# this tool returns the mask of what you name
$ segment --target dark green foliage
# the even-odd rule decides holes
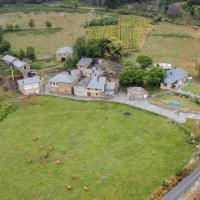
[[[197,104],[200,105],[200,99],[198,98],[193,98],[192,101]]]
[[[111,16],[112,17],[108,17],[99,19],[95,19],[91,21],[90,20],[89,26],[96,26],[111,25],[116,25],[118,21],[117,22],[117,17]]]
[[[17,107],[15,106],[17,105],[11,104],[2,104],[4,105],[0,105],[0,121],[1,121],[7,117],[8,115],[9,114],[15,111]]]
[[[2,42],[0,44],[0,54],[10,50],[11,46],[11,44],[7,41],[6,40],[2,40]]]
[[[165,75],[165,71],[162,68],[158,67],[153,67],[151,68],[146,72],[145,79],[147,85],[152,86],[159,86],[163,79]]]
[[[73,57],[68,57],[65,62],[64,67],[67,69],[71,69],[76,68],[76,65],[79,59],[76,55],[71,56]]]
[[[25,52],[24,50],[20,49],[19,54],[19,56],[20,60],[21,60],[26,57]]]
[[[77,39],[73,46],[74,51],[75,55],[80,58],[81,56],[85,56],[86,54],[86,45],[87,47],[86,41],[84,37],[81,37]]]
[[[28,23],[28,25],[31,29],[32,28],[35,26],[33,19],[30,19]]]
[[[130,86],[134,85],[139,86],[143,85],[143,82],[145,74],[144,70],[141,69],[136,67],[129,63],[127,63],[127,64],[124,68],[120,75],[120,78],[119,79],[121,84],[125,86]]]
[[[35,53],[35,49],[32,47],[27,47],[26,52],[26,57],[31,60],[35,60],[36,58]]]
[[[45,24],[47,28],[51,28],[52,26],[52,24],[48,19],[45,23]]]
[[[153,63],[153,61],[150,57],[143,55],[141,55],[137,57],[137,61],[140,65],[141,67],[145,69],[146,68],[150,67]]]

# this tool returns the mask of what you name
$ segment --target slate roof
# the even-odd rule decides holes
[[[76,84],[76,86],[83,87],[87,88],[89,81],[90,83],[91,78],[84,78]]]
[[[144,94],[148,94],[148,93],[144,88],[140,87],[130,87],[127,89],[129,94],[137,95]]]
[[[188,76],[188,72],[187,72],[184,70],[180,68],[174,68],[172,69],[167,71],[166,74],[165,78],[163,82],[166,84],[172,84],[177,82],[178,81],[182,80],[186,77]]]
[[[76,76],[74,76],[69,73],[64,71],[65,72],[62,72],[56,75],[50,79],[49,78],[49,82],[62,83],[68,84],[72,83],[79,78]]]
[[[27,85],[31,85],[37,83],[41,83],[39,82],[43,81],[43,77],[42,79],[40,76],[36,76],[32,77],[23,79],[17,81],[18,85],[26,86]]]
[[[63,48],[59,48],[56,52],[57,53],[65,53],[68,54],[66,53],[73,54],[73,48],[71,47],[61,47]]]
[[[5,55],[2,59],[5,63],[10,64],[15,60],[17,59],[14,57],[9,55]]]
[[[114,82],[106,82],[105,89],[106,90],[114,90],[115,88],[116,83]]]
[[[26,62],[18,60],[16,60],[12,63],[14,67],[19,68],[20,68],[27,64]]]
[[[87,87],[89,89],[95,89],[104,90],[105,88],[106,81],[106,77],[103,77],[93,76],[90,81]]]
[[[92,61],[93,61],[92,58],[81,58],[77,64],[79,66],[91,65]]]

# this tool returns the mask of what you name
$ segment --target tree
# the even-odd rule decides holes
[[[149,57],[144,55],[140,55],[138,56],[136,61],[140,64],[141,67],[145,69],[146,68],[150,67],[153,63],[153,60]]]
[[[120,74],[120,78],[119,79],[121,84],[125,86],[129,86],[133,85],[140,86],[144,83],[143,82],[145,74],[144,70],[136,67],[137,66],[133,66],[131,63],[127,63],[126,65]]]
[[[65,62],[64,65],[65,68],[67,69],[71,69],[75,68],[78,61],[78,57],[75,55],[71,56],[73,57],[68,57]]]
[[[200,77],[200,65],[199,63],[196,67],[197,72],[199,77]]]
[[[152,86],[159,86],[163,79],[165,75],[165,71],[162,68],[158,67],[153,67],[147,71],[145,77],[145,78],[147,85]]]
[[[32,28],[35,26],[33,19],[30,19],[28,23],[28,25],[31,29]]]
[[[20,49],[19,54],[19,56],[20,60],[21,60],[26,57],[25,54],[24,50]]]
[[[52,24],[48,19],[45,23],[45,24],[47,28],[51,28],[52,26]]]
[[[81,56],[85,56],[86,54],[87,46],[86,41],[84,37],[79,37],[81,38],[78,38],[74,44],[73,48],[74,50],[75,56],[76,54],[79,59]]]
[[[0,53],[3,53],[10,50],[11,46],[11,45],[8,41],[4,40],[0,43]]]
[[[26,53],[26,57],[32,60],[35,60],[36,58],[35,53],[35,49],[34,48],[29,46],[28,48],[27,46]]]
[[[107,44],[107,49],[108,53],[111,58],[112,59],[116,60],[120,60],[123,54],[123,52],[122,47],[120,42],[116,41],[113,41]]]
[[[102,57],[105,51],[103,42],[105,42],[101,39],[92,39],[88,41],[86,45],[86,55],[89,57]]]

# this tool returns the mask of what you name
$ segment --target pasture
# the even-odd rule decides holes
[[[78,37],[85,34],[84,24],[95,16],[91,12],[86,14],[72,13],[58,13],[52,12],[48,13],[42,12],[44,13],[32,13],[26,14],[18,12],[16,13],[6,13],[0,15],[0,24],[4,27],[9,24],[15,25],[19,25],[21,29],[25,29],[29,28],[28,25],[28,20],[33,19],[35,24],[35,28],[31,30],[30,29],[23,31],[13,32],[9,32],[4,34],[5,39],[11,42],[13,50],[18,52],[20,48],[25,50],[27,46],[33,46],[35,49],[37,58],[41,59],[50,57],[54,56],[55,52],[56,52],[57,48],[65,46],[71,46]],[[53,29],[46,29],[45,24],[46,19],[52,22]]]
[[[164,118],[132,107],[112,103],[100,102],[86,102],[69,100],[65,98],[47,97],[32,97],[31,99],[20,101],[17,105],[18,109],[9,114],[4,120],[0,122],[0,186],[0,199],[28,199],[53,200],[78,199],[82,200],[89,199],[113,199],[118,200],[123,199],[130,200],[134,199],[141,200],[146,200],[155,189],[168,177],[174,174],[181,167],[189,161],[194,151],[194,146],[187,142],[187,137],[183,131]],[[66,186],[71,186],[73,190],[67,190]]]
[[[200,31],[189,26],[184,26],[167,23],[161,23],[154,26],[153,30],[146,40],[141,51],[134,53],[132,56],[124,58],[124,61],[135,61],[138,55],[144,54],[152,57],[155,63],[169,63],[183,68],[193,75],[197,73],[195,69],[196,64],[200,62],[199,57],[200,59]]]

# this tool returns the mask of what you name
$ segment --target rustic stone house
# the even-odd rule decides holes
[[[103,70],[99,70],[94,67],[90,68],[82,68],[81,71],[83,77],[87,77],[98,76],[103,76],[104,72]]]
[[[48,82],[49,91],[53,93],[69,94],[69,95],[73,94],[73,86],[78,82],[79,78],[78,76],[74,76],[68,72],[66,72],[64,71],[51,78]]]
[[[118,89],[117,84],[116,82],[106,82],[105,87],[105,96],[109,98],[113,97],[116,93]]]
[[[87,96],[96,97],[104,97],[104,94],[106,82],[106,77],[103,77],[93,76],[89,82],[87,88]]]
[[[166,71],[166,74],[164,79],[160,86],[163,89],[167,89],[176,88],[182,85],[183,85],[184,82],[188,79],[188,75],[190,75],[186,71],[180,68],[175,67],[175,68]]]
[[[59,48],[56,52],[56,59],[58,62],[62,62],[66,60],[66,58],[67,58],[73,55],[73,48],[71,47],[61,47],[63,48]]]
[[[30,95],[37,94],[43,91],[44,81],[44,79],[39,76],[37,76],[33,77],[27,78],[20,80],[17,81],[19,91],[24,95]]]
[[[9,55],[5,55],[2,59],[3,62],[8,65],[11,65],[17,58],[14,57]]]
[[[148,98],[149,96],[149,94],[144,88],[140,87],[129,87],[128,89],[127,87],[128,98],[131,100],[143,100]]]
[[[17,59],[17,61],[16,59],[13,63],[12,61],[12,66],[17,70],[19,70],[21,74],[22,74],[24,78],[27,78],[28,76],[29,71],[30,73],[30,66],[27,62],[21,61]]]
[[[87,96],[87,87],[91,79],[92,78],[87,77],[85,78],[84,78],[76,84],[75,83],[74,90],[74,95],[76,96],[80,96],[82,97]]]

